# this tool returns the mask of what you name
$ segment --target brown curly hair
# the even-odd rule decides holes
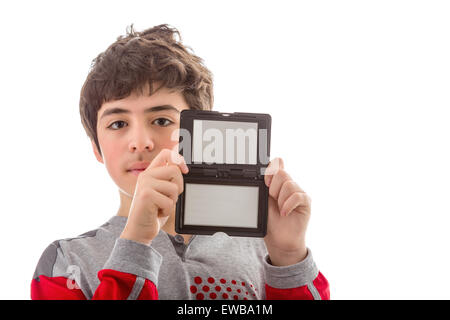
[[[178,30],[166,24],[159,25],[140,32],[135,31],[132,24],[126,29],[126,35],[118,37],[116,41],[96,57],[92,62],[89,73],[81,90],[79,104],[81,120],[86,133],[95,143],[100,153],[100,147],[98,141],[96,128],[97,124],[97,114],[103,103],[125,98],[134,92],[144,94],[144,88],[149,88],[149,96],[157,91],[152,85],[156,82],[160,83],[162,87],[173,89],[182,93],[188,105],[192,109],[211,110],[213,106],[213,77],[211,72],[205,67],[202,59],[194,54],[191,48],[183,45],[181,41],[181,36]],[[175,39],[177,34],[179,39]]]

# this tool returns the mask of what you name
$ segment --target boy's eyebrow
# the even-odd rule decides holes
[[[168,110],[173,111],[180,113],[180,111],[173,106],[171,105],[163,105],[159,106],[155,106],[144,109],[144,113],[148,113],[162,111]],[[113,114],[118,114],[123,113],[127,114],[131,113],[129,110],[117,107],[113,108],[112,108],[105,110],[100,118],[101,119],[106,116]]]

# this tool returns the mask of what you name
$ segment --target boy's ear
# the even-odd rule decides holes
[[[99,162],[103,164],[103,159],[94,141],[91,138],[91,142],[94,153],[96,158]]]

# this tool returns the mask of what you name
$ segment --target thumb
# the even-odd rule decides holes
[[[165,166],[170,165],[178,165],[183,173],[188,173],[188,168],[185,161],[183,156],[180,155],[177,151],[169,149],[163,149],[153,160],[149,166],[148,168],[153,168]]]
[[[280,158],[274,158],[269,164],[264,173],[264,180],[267,186],[269,187],[273,178],[273,177],[280,169],[284,169],[284,163],[282,159]]]

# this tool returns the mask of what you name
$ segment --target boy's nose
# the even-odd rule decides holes
[[[134,146],[133,145],[130,149],[131,152],[143,152],[145,150],[150,151],[153,149],[149,146],[146,146],[143,148],[138,147]]]
[[[154,147],[154,144],[151,138],[143,135],[139,137],[135,138],[130,142],[129,147],[130,152],[137,152],[152,151]]]

